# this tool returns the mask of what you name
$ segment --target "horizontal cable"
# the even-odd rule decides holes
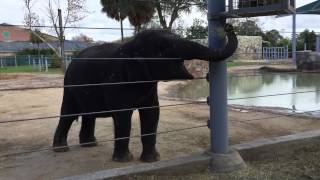
[[[89,145],[93,144],[98,143],[102,144],[103,143],[115,141],[119,140],[123,140],[133,138],[138,138],[155,135],[167,134],[172,133],[184,131],[201,128],[206,127],[207,127],[207,123],[206,125],[200,125],[186,128],[178,129],[171,130],[154,133],[150,133],[141,135],[137,135],[128,137],[119,138],[102,140],[100,141],[84,143],[77,144],[66,146],[59,147],[55,147],[49,146],[51,147],[36,150],[26,151],[13,153],[1,155],[0,157],[5,157],[14,156],[31,153],[38,152],[48,151],[53,150],[57,150],[72,147],[78,147],[84,145]]]
[[[184,60],[180,58],[165,58],[167,57],[161,58],[152,58],[144,57],[128,58],[89,58],[91,57],[85,58],[81,58],[73,57],[75,58],[71,58],[71,60]]]
[[[95,115],[103,114],[108,113],[112,113],[126,111],[140,110],[147,109],[164,108],[169,107],[173,107],[190,105],[201,104],[205,104],[205,102],[190,102],[188,103],[184,103],[167,105],[157,106],[138,107],[134,108],[130,108],[115,110],[110,110],[94,112],[82,113],[71,114],[63,115],[59,115],[43,117],[34,118],[30,118],[18,119],[6,121],[0,121],[0,124],[14,123],[19,122],[33,121],[40,120],[48,119],[61,118],[72,117],[76,116]]]
[[[198,102],[193,102],[177,104],[170,105],[156,106],[143,107],[131,108],[115,110],[110,110],[95,112],[81,113],[64,115],[60,115],[43,117],[34,118],[18,119],[6,121],[1,121],[0,124],[11,123],[21,122],[30,121],[41,120],[46,119],[61,118],[78,116],[91,115],[96,115],[101,114],[118,112],[127,111],[137,110],[144,109],[151,109],[160,108],[171,107],[182,106],[200,104],[204,104],[207,102],[205,101],[196,101]],[[257,96],[245,97],[237,98],[233,98],[227,99],[231,101],[234,100],[249,99],[258,98],[271,97],[276,96],[280,96],[294,94],[301,94],[306,93],[319,92],[320,90],[315,90],[317,91],[312,91],[294,92],[288,93],[274,94]]]
[[[288,117],[292,116],[301,115],[309,113],[319,112],[320,110],[320,109],[316,110],[308,111],[299,112],[295,112],[288,114],[290,113],[286,114],[283,114],[272,116],[267,117],[263,118],[256,118],[240,121],[230,120],[233,122],[245,123],[248,122],[257,121],[269,119],[272,119],[280,117]],[[320,120],[320,117],[319,118]]]
[[[307,93],[320,92],[320,90],[312,90],[314,91],[309,91],[293,92],[287,93],[271,94],[266,95],[254,96],[243,97],[237,98],[229,98],[228,100],[232,101],[233,100],[251,99],[258,98],[270,97],[277,96],[289,95],[294,94],[302,94]]]
[[[66,88],[85,87],[89,87],[104,86],[119,85],[130,84],[134,84],[153,83],[159,82],[174,81],[185,81],[196,80],[205,79],[205,77],[198,77],[200,78],[188,79],[180,79],[162,80],[157,80],[143,81],[121,82],[105,83],[87,84],[77,84],[73,85],[55,86],[47,86],[35,87],[17,88],[12,88],[0,89],[0,93],[2,91],[13,91],[30,90],[43,89],[62,88]]]

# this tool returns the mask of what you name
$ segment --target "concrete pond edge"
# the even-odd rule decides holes
[[[152,163],[148,163],[136,165],[127,166],[127,167],[104,170],[86,174],[67,177],[62,178],[59,180],[86,180],[107,179],[132,176],[135,175],[168,175],[176,175],[189,173],[198,173],[207,170],[209,166],[211,158],[207,153],[203,153],[196,154],[171,160],[166,160]],[[275,152],[283,150],[283,146],[289,146],[293,144],[310,143],[315,140],[320,142],[320,130],[311,131],[305,132],[289,135],[271,138],[266,138],[252,141],[240,144],[232,145],[230,147],[241,154],[242,158],[246,160],[254,158],[258,158],[265,157],[265,153]],[[252,154],[260,154],[257,156],[251,157]]]

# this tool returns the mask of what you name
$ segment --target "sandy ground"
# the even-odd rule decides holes
[[[58,118],[24,122],[0,124],[0,179],[49,179],[92,172],[95,171],[141,163],[138,161],[141,151],[141,144],[139,138],[131,138],[130,148],[135,158],[134,162],[126,163],[116,163],[111,161],[111,157],[113,148],[113,130],[111,118],[102,118],[97,120],[96,136],[99,142],[99,146],[91,148],[72,147],[69,152],[63,153],[55,153],[51,151],[45,151],[13,155],[7,155],[14,153],[43,149],[47,148],[51,145],[53,134],[57,124]],[[260,121],[254,121],[244,122],[251,119],[271,117],[275,116],[275,113],[265,112],[261,112],[253,110],[245,111],[230,108],[229,113],[229,131],[231,144],[235,144],[260,138],[286,135],[320,128],[320,120],[300,117],[282,117],[267,119]],[[28,90],[22,91],[0,91],[0,122],[10,120],[58,115],[60,109],[62,94],[62,89],[58,88],[51,89]],[[209,147],[209,129],[206,127],[191,130],[159,135],[157,144],[162,160],[171,159],[182,156],[186,156],[193,153],[202,152]],[[209,113],[208,106],[204,105],[196,105],[180,106],[172,108],[162,108],[159,127],[159,132],[191,127],[202,125],[206,125]],[[38,75],[24,74],[22,75],[2,75],[2,80],[0,80],[0,87],[3,89],[8,88],[45,86],[49,85],[56,86],[62,85],[62,75]],[[80,122],[74,122],[68,138],[69,145],[77,144]],[[138,115],[136,112],[133,118],[133,124],[132,135],[140,135]],[[160,83],[159,93],[161,98],[166,93],[166,89],[171,83]],[[173,101],[161,99],[161,105],[183,103],[180,101]]]

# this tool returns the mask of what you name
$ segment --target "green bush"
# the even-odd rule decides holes
[[[50,59],[51,64],[50,62],[50,68],[60,68],[61,66],[61,59],[55,54],[53,54],[49,56]]]
[[[34,48],[32,49],[25,49],[21,51],[17,52],[18,57],[19,56],[32,55],[38,55],[38,51],[39,50]],[[42,55],[53,55],[54,53],[55,52],[51,49],[40,49],[40,52],[39,53]]]

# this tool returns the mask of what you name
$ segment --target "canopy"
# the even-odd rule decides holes
[[[320,0],[316,0],[318,1],[315,1],[311,3],[307,4],[296,9],[296,14],[316,14],[320,15]]]

